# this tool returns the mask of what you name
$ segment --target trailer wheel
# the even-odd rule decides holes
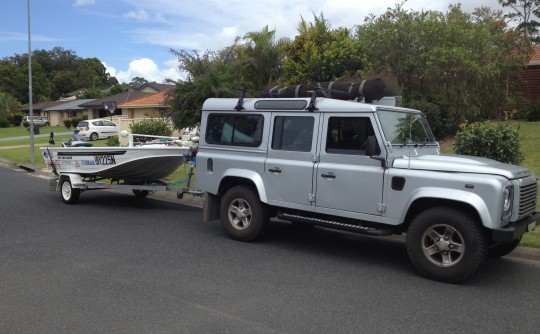
[[[78,202],[80,194],[80,189],[76,188],[73,188],[70,180],[69,177],[63,177],[60,183],[60,193],[62,198],[65,203],[70,204],[75,204]]]
[[[133,193],[136,198],[144,198],[148,196],[150,192],[147,190],[133,189]]]
[[[427,278],[450,283],[460,283],[471,277],[480,267],[487,257],[488,245],[486,235],[476,220],[469,215],[461,211],[446,207],[433,207],[421,213],[413,219],[408,229],[406,237],[406,247],[410,260],[419,272]]]
[[[220,214],[222,225],[228,236],[233,239],[243,241],[252,241],[263,234],[269,222],[268,212],[265,204],[260,201],[258,196],[251,187],[244,186],[235,186],[226,192],[221,202]]]

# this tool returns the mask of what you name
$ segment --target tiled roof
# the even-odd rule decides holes
[[[540,46],[533,46],[533,53],[529,61],[529,65],[536,65],[540,64]]]
[[[125,103],[118,105],[118,108],[125,108],[129,107],[131,108],[153,106],[168,106],[168,102],[171,98],[167,95],[169,91],[163,91],[146,96],[137,99],[133,99]]]
[[[97,99],[90,102],[78,105],[84,108],[97,108],[101,109],[103,105],[103,102],[116,102],[117,106],[128,101],[142,97],[147,96],[153,94],[151,93],[138,92],[132,91],[127,91],[129,92],[124,92],[114,95],[106,97],[101,99]]]

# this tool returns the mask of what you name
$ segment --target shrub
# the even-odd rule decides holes
[[[0,116],[0,128],[6,128],[10,126],[11,125],[7,118],[2,116]]]
[[[28,129],[30,125],[30,122],[26,120],[24,121],[22,122],[24,123],[22,123],[24,127]]]
[[[88,120],[88,114],[83,114],[81,118],[83,120]]]
[[[63,122],[67,129],[70,129],[72,125],[72,120],[70,119],[65,119]]]
[[[161,136],[171,136],[173,131],[169,123],[163,119],[159,118],[155,119],[144,119],[141,121],[130,124],[131,133],[136,134],[152,135]]]
[[[120,146],[119,137],[117,136],[112,136],[110,137],[109,137],[106,143],[109,146]]]
[[[528,121],[540,121],[540,100],[535,100],[537,101],[530,102],[524,109],[524,114]]]
[[[8,118],[12,125],[17,126],[18,126],[21,124],[23,116],[24,115],[20,113],[16,113],[9,116],[8,117]]]
[[[72,126],[76,127],[81,120],[81,118],[80,118],[75,117],[71,119],[72,125]]]
[[[459,154],[478,156],[489,158],[502,162],[519,165],[524,159],[523,153],[520,150],[520,143],[518,130],[507,124],[495,123],[487,121],[461,125],[460,129],[456,135],[456,140],[454,144],[455,152]]]

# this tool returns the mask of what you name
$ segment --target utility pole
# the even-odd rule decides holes
[[[28,16],[28,64],[29,86],[29,110],[30,128],[29,126],[30,132],[30,161],[34,163],[34,132],[33,111],[33,103],[32,80],[32,68],[31,64],[32,60],[31,40],[30,9],[30,0],[27,0]]]

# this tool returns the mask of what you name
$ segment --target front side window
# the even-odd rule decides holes
[[[208,117],[207,129],[205,138],[207,143],[212,144],[247,146],[257,147],[261,144],[264,120],[263,115],[249,115],[227,114],[210,114]]]
[[[311,151],[314,126],[314,117],[310,116],[276,116],[274,122],[272,149],[277,150],[282,150],[306,152]]]
[[[365,154],[365,146],[368,136],[374,136],[373,128],[369,117],[329,117],[326,144],[326,153],[343,154]]]
[[[422,114],[401,112],[385,111],[380,111],[378,115],[385,136],[387,141],[394,145],[406,145],[410,144],[415,145],[425,145],[436,144],[436,142],[425,118]]]

